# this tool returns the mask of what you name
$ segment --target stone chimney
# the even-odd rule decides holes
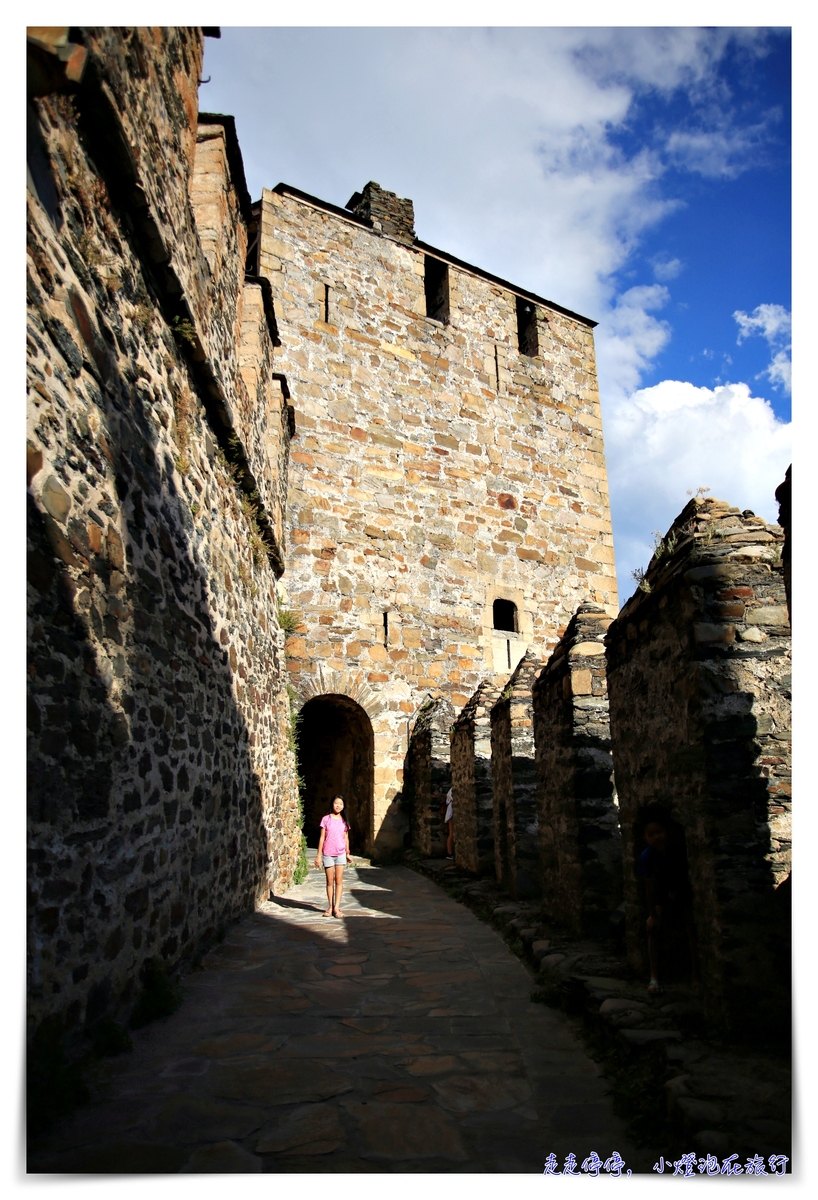
[[[392,237],[406,244],[414,244],[415,238],[413,201],[399,198],[396,194],[382,189],[378,183],[370,181],[365,186],[362,192],[355,192],[345,207],[367,221],[376,232]]]

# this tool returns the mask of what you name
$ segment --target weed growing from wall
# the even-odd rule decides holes
[[[637,583],[638,589],[646,593],[651,593],[651,586],[645,576],[645,571],[641,568],[636,568],[631,573],[633,578]]]
[[[172,332],[178,344],[181,345],[185,342],[194,347],[197,343],[196,331],[190,320],[176,316],[172,322]]]
[[[279,625],[286,637],[290,637],[297,629],[301,622],[301,616],[293,610],[285,608],[279,602],[278,607],[278,615]]]

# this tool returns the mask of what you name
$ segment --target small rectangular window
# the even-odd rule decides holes
[[[493,626],[495,630],[517,632],[517,608],[513,601],[500,598],[493,601]]]
[[[539,354],[536,311],[535,304],[517,295],[516,300],[516,309],[519,353],[533,358]]]
[[[448,264],[427,255],[425,259],[425,274],[424,283],[426,302],[426,316],[444,323],[449,322],[449,277]]]

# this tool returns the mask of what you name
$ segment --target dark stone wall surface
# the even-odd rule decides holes
[[[785,1019],[789,1009],[789,967],[786,959],[786,907],[777,897],[778,886],[789,876],[791,855],[790,710],[791,666],[790,631],[780,556],[783,543],[782,528],[716,500],[692,501],[680,514],[651,562],[643,585],[628,601],[606,635],[611,733],[621,814],[628,951],[633,963],[645,968],[645,913],[633,868],[643,845],[637,838],[641,814],[648,805],[660,804],[683,831],[687,850],[696,936],[706,1005],[712,1019],[734,1033],[763,1032]]]
[[[491,760],[495,849],[495,872],[497,880],[519,898],[532,898],[540,893],[538,814],[532,691],[536,679],[542,669],[542,663],[536,652],[528,651],[515,669],[500,698],[491,710]]]
[[[580,935],[604,936],[610,930],[609,917],[621,900],[621,853],[611,751],[604,638],[611,620],[599,606],[587,604],[580,606],[533,687],[533,702],[538,788],[541,876],[544,909],[552,919]]]
[[[451,704],[444,696],[428,700],[421,709],[413,726],[404,771],[404,795],[407,799],[411,814],[411,845],[425,855],[443,856],[446,846],[446,826],[440,815],[440,809],[451,786],[451,744],[450,733],[455,714]]]
[[[451,759],[453,802],[454,857],[457,865],[476,873],[495,873],[494,847],[495,832],[492,785],[491,740],[491,709],[502,691],[493,680],[482,682],[461,712],[452,730],[451,741]]]
[[[289,886],[301,841],[276,590],[291,421],[280,381],[273,376],[273,340],[256,285],[243,284],[246,232],[230,171],[223,178],[231,262],[215,280],[200,244],[189,190],[196,171],[196,92],[201,63],[200,30],[81,30],[90,58],[79,88],[31,100],[30,151],[35,161],[28,192],[28,494],[29,1022],[34,1029],[45,1016],[60,1014],[74,1035],[128,1011],[146,958],[160,955],[172,969],[190,957],[258,896]],[[248,377],[266,401],[250,404]]]

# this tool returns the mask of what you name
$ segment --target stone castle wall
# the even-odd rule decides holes
[[[492,780],[491,710],[499,697],[501,688],[496,681],[487,681],[480,685],[458,716],[451,733],[451,760],[453,803],[454,858],[457,865],[476,873],[495,873],[495,849],[494,805]]]
[[[491,764],[495,841],[495,872],[498,882],[506,886],[516,898],[532,898],[540,893],[538,814],[532,692],[533,685],[543,666],[535,651],[529,650],[515,669],[500,698],[491,710]]]
[[[621,900],[622,873],[621,854],[610,739],[604,636],[611,620],[599,606],[582,604],[533,687],[533,701],[538,783],[541,878],[544,911],[577,934],[604,936],[609,929],[609,917]]]
[[[415,240],[410,203],[369,184],[346,211],[282,186],[265,191],[256,212],[260,233],[257,272],[271,282],[282,343],[279,358],[296,400],[299,441],[291,462],[288,514],[291,542],[286,581],[289,601],[303,622],[287,647],[292,682],[303,699],[314,692],[328,673],[342,695],[365,683],[379,698],[373,723],[376,762],[371,827],[372,849],[398,844],[403,831],[385,815],[400,793],[408,722],[426,695],[443,696],[458,710],[486,676],[508,676],[530,645],[552,646],[580,601],[590,597],[614,615],[617,607],[610,520],[591,322],[539,300],[534,304],[538,354],[519,352],[515,290]],[[426,316],[426,259],[448,269],[448,320]],[[517,630],[494,630],[493,601],[499,597],[517,604]]]
[[[87,62],[80,86],[33,96],[30,113],[28,224],[29,949],[30,1023],[58,1013],[73,1033],[128,1012],[145,959],[159,955],[173,968],[261,895],[288,887],[301,843],[276,588],[283,558],[283,509],[292,418],[273,368],[274,326],[259,283],[244,284],[245,202],[219,120],[197,131],[196,97],[202,57],[200,29],[83,29]]]
[[[451,730],[455,715],[451,705],[443,698],[426,701],[413,725],[404,770],[404,797],[409,801],[411,845],[425,855],[436,856],[445,854],[447,829],[439,811],[451,786]]]
[[[780,557],[784,537],[780,527],[718,501],[693,501],[680,514],[649,566],[644,587],[635,592],[607,633],[611,734],[621,815],[628,946],[633,963],[644,966],[646,913],[637,888],[634,866],[643,845],[638,838],[641,814],[651,805],[660,805],[683,832],[687,851],[696,935],[706,1004],[711,1018],[732,1031],[746,1034],[779,1021],[789,1010],[789,969],[786,959],[786,907],[777,894],[791,867],[790,730],[791,651],[787,606]]]

